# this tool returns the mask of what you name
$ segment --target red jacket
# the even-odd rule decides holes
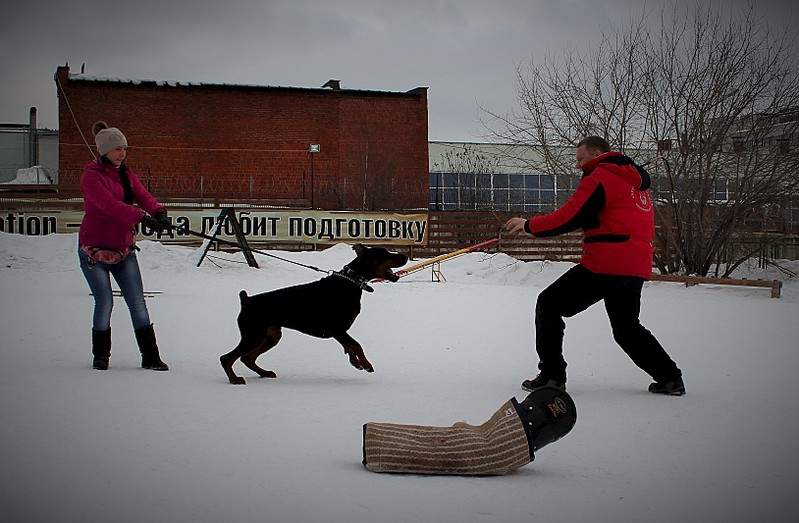
[[[531,217],[525,225],[525,231],[539,237],[554,236],[582,228],[584,234],[581,264],[592,272],[603,274],[634,276],[650,279],[653,257],[654,215],[652,199],[646,190],[650,185],[649,175],[629,158],[617,152],[607,152],[584,164],[582,168],[584,175],[573,195],[558,209],[548,214]]]
[[[118,169],[114,165],[92,161],[86,165],[80,182],[84,203],[84,215],[79,232],[79,246],[84,247],[99,247],[112,249],[125,250],[134,244],[134,227],[144,215],[144,211],[152,215],[164,207],[149,193],[132,170],[128,167],[127,172],[130,182],[134,200],[141,208],[124,203],[123,194],[124,192]]]

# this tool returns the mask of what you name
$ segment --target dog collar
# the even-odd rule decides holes
[[[367,284],[367,280],[362,277],[354,271],[349,267],[345,266],[341,271],[332,271],[332,274],[340,277],[349,281],[357,286],[362,290],[368,292],[374,292],[373,288]]]

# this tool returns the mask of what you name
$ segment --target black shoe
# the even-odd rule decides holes
[[[523,380],[521,387],[528,392],[532,392],[542,387],[555,387],[565,391],[565,385],[566,381],[565,378],[560,380],[552,378],[541,373],[533,379]]]
[[[109,358],[99,357],[94,357],[93,362],[93,369],[100,370],[107,370],[109,367]]]
[[[142,361],[142,365],[141,363],[142,368],[147,369],[158,371],[168,371],[169,369],[168,365],[162,361],[158,357],[154,360],[150,359],[145,359],[143,356]]]
[[[652,393],[668,395],[681,396],[686,393],[683,381],[681,377],[677,377],[676,379],[664,382],[655,382],[649,385],[648,391]]]

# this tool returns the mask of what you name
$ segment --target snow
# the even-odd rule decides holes
[[[36,165],[28,168],[17,169],[16,173],[16,177],[12,180],[2,183],[7,184],[44,184],[51,185],[57,182],[53,173],[46,167]]]
[[[428,269],[363,295],[363,310],[351,331],[377,370],[371,374],[352,369],[338,344],[287,331],[279,345],[258,361],[278,374],[277,380],[260,379],[237,363],[247,386],[229,386],[217,360],[237,342],[238,291],[259,292],[317,279],[317,272],[259,256],[260,271],[245,266],[241,255],[216,254],[225,259],[194,268],[195,249],[142,241],[139,257],[146,289],[164,291],[147,301],[162,352],[172,371],[163,373],[141,370],[125,302],[118,298],[114,315],[111,370],[104,372],[90,370],[90,324],[92,301],[77,265],[76,235],[29,237],[0,233],[0,402],[2,425],[0,504],[4,521],[118,521],[441,522],[796,521],[799,417],[799,283],[786,279],[782,299],[770,299],[768,289],[650,283],[644,289],[642,320],[683,368],[688,395],[662,398],[645,392],[650,381],[614,343],[601,304],[567,321],[565,342],[570,391],[578,407],[578,422],[570,435],[538,452],[535,461],[510,476],[477,478],[383,475],[367,472],[361,465],[361,426],[368,421],[449,425],[459,420],[482,424],[509,396],[524,397],[518,383],[535,373],[532,316],[536,295],[571,265],[564,263],[519,262],[507,256],[473,253],[442,264],[445,283],[431,283]],[[273,252],[279,256],[328,269],[339,269],[353,256],[346,244],[320,252]],[[786,278],[749,267],[737,276]],[[797,262],[783,262],[796,273]]]

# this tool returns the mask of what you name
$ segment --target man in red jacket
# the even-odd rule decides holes
[[[537,377],[523,382],[522,387],[530,391],[548,385],[566,388],[566,363],[561,352],[565,325],[563,318],[573,316],[603,299],[615,340],[634,362],[656,380],[649,387],[649,392],[672,395],[686,394],[681,371],[652,334],[639,321],[641,291],[644,283],[651,275],[653,251],[654,221],[653,203],[647,191],[651,183],[648,173],[623,154],[611,151],[607,140],[591,135],[579,143],[576,150],[577,167],[583,171],[583,177],[573,195],[560,208],[550,213],[529,218],[512,218],[506,222],[505,229],[512,233],[524,231],[538,237],[554,236],[582,228],[584,235],[581,261],[538,295],[535,312],[536,342],[540,372]]]

